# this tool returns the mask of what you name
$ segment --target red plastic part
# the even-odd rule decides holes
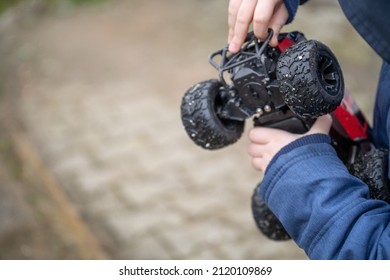
[[[295,44],[295,43],[297,43],[292,40],[286,37],[284,38],[278,43],[278,47],[281,52],[283,52],[289,47]]]
[[[335,116],[351,140],[355,141],[359,140],[368,139],[368,132],[369,126],[367,121],[362,114],[349,94],[345,94],[344,98],[341,103],[332,114]]]

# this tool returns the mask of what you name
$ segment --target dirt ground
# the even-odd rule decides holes
[[[28,8],[20,7],[4,14],[0,19],[0,55],[4,63],[0,66],[1,82],[1,114],[3,163],[0,168],[13,183],[3,180],[0,187],[15,204],[9,206],[4,198],[0,198],[0,209],[7,209],[0,216],[5,221],[12,212],[14,224],[0,229],[1,259],[25,258],[141,259],[306,259],[305,253],[292,242],[276,242],[265,239],[255,227],[250,209],[250,196],[262,175],[252,169],[246,152],[247,140],[245,136],[235,145],[218,151],[205,151],[194,145],[186,135],[180,120],[180,102],[185,91],[193,84],[217,76],[207,60],[209,53],[226,45],[226,1],[156,1],[111,1],[76,8],[64,7],[47,13],[28,12]],[[301,8],[293,24],[286,26],[286,30],[301,30],[310,38],[321,40],[332,49],[339,59],[347,87],[371,121],[373,98],[380,61],[346,21],[335,1],[312,1]],[[17,236],[8,250],[6,244],[9,236]]]

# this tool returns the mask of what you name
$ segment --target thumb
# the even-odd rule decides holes
[[[315,134],[317,133],[328,134],[332,125],[332,117],[328,114],[329,115],[320,116],[315,122],[308,132],[307,134]]]

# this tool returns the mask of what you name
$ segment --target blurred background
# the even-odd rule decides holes
[[[250,208],[250,197],[262,175],[252,169],[247,151],[248,142],[245,135],[236,144],[218,151],[206,151],[194,145],[183,130],[180,117],[180,103],[185,91],[194,83],[217,77],[217,73],[209,64],[207,58],[210,53],[225,46],[227,34],[227,1],[213,0],[161,1],[121,0],[0,0],[0,259],[307,259],[305,253],[292,242],[277,242],[268,240],[256,228]],[[346,85],[370,121],[380,60],[360,38],[344,17],[336,0],[313,0],[300,8],[294,23],[285,27],[284,31],[299,30],[305,33],[307,38],[323,41],[337,56],[343,70]],[[246,129],[252,125],[249,120]]]

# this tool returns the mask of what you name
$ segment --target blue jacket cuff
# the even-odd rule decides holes
[[[272,164],[282,155],[291,151],[296,148],[315,143],[325,143],[329,144],[331,143],[331,139],[328,135],[319,133],[317,134],[310,134],[302,137],[292,142],[284,147],[278,152],[275,155],[270,162],[265,172],[265,174],[266,174]]]

